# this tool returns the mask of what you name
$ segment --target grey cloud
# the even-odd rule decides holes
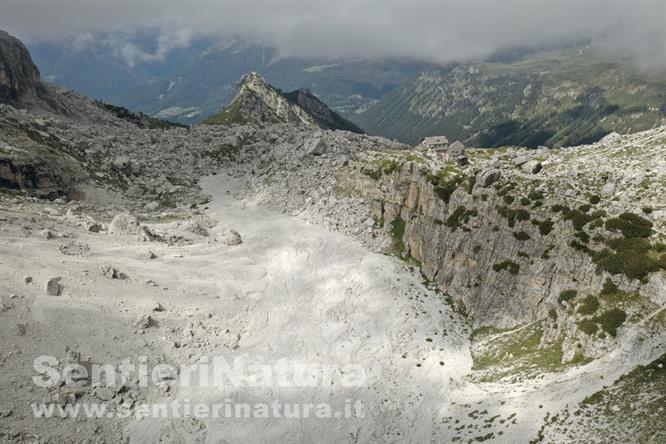
[[[145,26],[161,26],[163,30],[155,51],[148,53],[129,42],[119,48],[119,55],[129,64],[161,60],[174,48],[186,46],[194,35],[238,36],[253,42],[274,46],[282,55],[379,58],[390,57],[407,57],[440,63],[483,57],[504,46],[526,46],[560,40],[590,39],[611,49],[632,53],[651,63],[666,65],[666,0],[630,1],[467,1],[308,1],[177,1],[108,2],[76,0],[65,1],[5,0],[1,4],[0,27],[28,39],[77,38],[84,34],[136,29]]]

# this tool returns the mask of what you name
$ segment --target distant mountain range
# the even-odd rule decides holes
[[[463,64],[443,69],[425,70],[416,78],[404,83],[353,120],[369,132],[415,144],[424,136],[444,134],[450,139],[460,139],[468,145],[484,147],[515,145],[534,147],[541,145],[554,146],[590,143],[613,131],[624,133],[646,130],[666,123],[666,72],[640,70],[631,60],[606,57],[590,48],[586,47],[532,54],[509,62]]]
[[[84,94],[137,111],[183,123],[199,123],[205,118],[220,111],[233,99],[238,79],[252,71],[260,72],[274,87],[287,91],[303,88],[311,90],[334,110],[347,117],[364,110],[398,86],[432,65],[402,60],[380,61],[342,60],[333,62],[325,58],[281,58],[274,49],[238,41],[221,42],[203,39],[195,40],[189,49],[175,49],[163,60],[139,64],[130,69],[118,55],[118,48],[108,43],[111,37],[102,37],[73,49],[68,45],[38,43],[28,46],[45,79],[66,86]],[[149,49],[152,36],[148,34],[135,37],[135,44]]]
[[[610,132],[633,132],[647,129],[666,122],[666,73],[639,69],[632,60],[604,55],[586,45],[573,47],[511,48],[499,51],[484,62],[453,64],[445,67],[405,60],[366,61],[280,57],[274,49],[238,41],[193,40],[187,48],[175,48],[166,57],[129,68],[108,36],[72,48],[54,44],[34,44],[29,47],[44,78],[105,101],[168,120],[188,124],[199,123],[209,116],[220,113],[234,98],[238,79],[252,70],[261,73],[270,84],[282,91],[309,90],[341,117],[371,133],[414,144],[427,135],[446,135],[450,140],[461,139],[465,144],[485,147],[509,145],[539,146],[574,145],[595,141]],[[150,51],[154,35],[147,33],[135,36],[135,44]]]

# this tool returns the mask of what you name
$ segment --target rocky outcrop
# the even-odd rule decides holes
[[[5,32],[0,30],[0,102],[16,102],[27,99],[34,99],[39,94],[43,87],[40,82],[40,75],[38,69],[34,64],[26,47],[17,39]]]
[[[87,174],[78,161],[73,157],[36,142],[27,142],[19,146],[14,146],[0,141],[0,187],[15,189],[38,189],[46,191],[65,190],[85,179]]]

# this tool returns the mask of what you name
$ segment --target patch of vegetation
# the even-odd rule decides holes
[[[583,229],[583,227],[596,218],[578,209],[573,209],[563,208],[562,212],[564,220],[571,221],[575,229],[579,231]]]
[[[513,232],[513,237],[519,241],[525,241],[530,239],[530,238],[529,234],[524,231],[519,231],[521,232]]]
[[[467,183],[466,190],[468,194],[472,194],[476,183],[476,177],[472,176],[469,176],[467,179]]]
[[[509,227],[513,228],[516,221],[526,221],[530,220],[530,215],[528,211],[524,209],[520,208],[516,209],[512,209],[505,207],[498,207],[498,213],[506,218]]]
[[[583,204],[578,207],[578,210],[584,213],[586,213],[590,211],[591,207],[591,205],[589,204]]]
[[[550,259],[550,253],[555,247],[555,246],[551,244],[542,252],[541,258],[545,260]]]
[[[522,197],[520,200],[520,204],[523,206],[529,206],[531,204],[531,200],[527,197]]]
[[[598,330],[599,328],[596,322],[593,321],[589,319],[585,319],[578,322],[577,325],[578,329],[591,336],[595,334]]]
[[[516,264],[516,263],[509,260],[505,260],[505,261],[499,263],[495,263],[493,266],[493,270],[496,272],[500,272],[506,269],[510,273],[514,275],[518,274],[520,268],[519,264]]]
[[[537,190],[533,190],[528,194],[528,198],[533,201],[537,200],[541,200],[545,197],[544,196],[543,192]]]
[[[599,315],[591,319],[579,321],[578,325],[579,329],[589,335],[595,334],[598,330],[598,325],[607,333],[614,337],[617,335],[618,328],[624,323],[627,318],[626,312],[619,308],[612,308],[605,311]]]
[[[446,224],[451,230],[451,231],[455,231],[459,228],[463,226],[463,224],[468,222],[471,217],[475,217],[478,213],[477,209],[466,210],[464,206],[459,206],[447,219]]]
[[[621,309],[617,308],[612,308],[595,317],[594,320],[600,324],[604,331],[614,337],[617,335],[617,330],[624,322],[627,318],[626,312]]]
[[[593,295],[588,295],[582,300],[578,307],[577,312],[583,315],[590,315],[596,312],[600,306],[599,301],[597,297]]]
[[[589,202],[594,205],[598,204],[601,200],[600,196],[596,195],[593,195],[589,196]]]
[[[608,219],[605,224],[606,228],[611,231],[621,231],[625,238],[645,238],[650,237],[653,233],[652,226],[653,226],[652,222],[633,213],[626,212],[615,218]]]
[[[503,201],[508,205],[512,204],[513,203],[515,199],[514,196],[510,195],[504,195],[503,197]]]
[[[405,160],[415,162],[421,164],[425,163],[425,159],[413,153],[408,153]]]
[[[640,238],[620,238],[607,241],[607,245],[612,249],[605,248],[597,252],[592,252],[591,255],[599,270],[607,271],[612,274],[623,274],[632,279],[644,279],[647,275],[660,269],[660,261],[656,254],[651,249],[651,245],[646,239]]]
[[[362,167],[361,172],[375,180],[379,180],[383,175],[389,175],[397,171],[401,171],[402,165],[399,161],[392,159],[381,159],[383,160],[376,161],[374,167]]]
[[[403,240],[405,230],[406,222],[398,215],[391,223],[391,232],[393,240],[393,245],[395,250],[397,254],[401,257],[403,256],[406,250]]]
[[[549,219],[546,220],[538,222],[538,226],[540,234],[544,236],[548,235],[552,230],[554,225],[553,221]]]
[[[612,294],[618,291],[618,286],[609,278],[607,278],[604,282],[601,292],[602,295],[607,295]]]
[[[446,168],[443,168],[435,175],[426,170],[423,173],[428,181],[433,185],[435,194],[442,200],[447,203],[449,203],[450,197],[453,193],[463,181],[463,177],[455,173],[455,167],[451,166],[447,166]]]
[[[575,298],[577,295],[577,291],[573,289],[569,289],[561,292],[558,297],[558,303],[568,302]]]

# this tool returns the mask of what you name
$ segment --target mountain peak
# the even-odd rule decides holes
[[[15,102],[20,100],[33,98],[37,95],[41,88],[39,71],[33,62],[31,57],[28,51],[21,41],[4,31],[0,30],[0,102]]]
[[[254,123],[258,124],[273,123],[294,123],[310,127],[319,127],[327,129],[342,129],[360,133],[362,130],[333,111],[307,89],[301,89],[287,93],[283,93],[269,84],[261,74],[253,71],[243,76],[238,85],[235,97],[229,105],[220,113],[206,119],[203,123],[212,124]]]

